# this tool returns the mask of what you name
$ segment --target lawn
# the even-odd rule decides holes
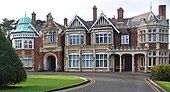
[[[65,87],[80,83],[81,83],[85,80],[78,78],[80,77],[65,75],[29,75],[27,81],[22,83],[23,84],[19,84],[14,86],[15,88],[6,89],[2,89],[1,87],[0,92],[42,92],[52,89],[56,89]]]
[[[170,92],[170,82],[162,81],[156,81],[156,83],[162,87],[166,90],[168,91],[166,92]]]

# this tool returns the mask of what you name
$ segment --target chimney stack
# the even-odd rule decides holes
[[[94,4],[93,11],[93,23],[96,19],[97,21],[97,8]]]
[[[64,26],[67,27],[68,25],[68,19],[66,18],[64,18]]]
[[[166,5],[159,5],[159,17],[162,21],[162,19],[166,19]]]
[[[123,22],[124,20],[124,10],[120,7],[121,8],[117,9],[118,14],[117,21],[119,22]]]
[[[32,14],[32,25],[35,26],[36,26],[36,15],[34,11]]]

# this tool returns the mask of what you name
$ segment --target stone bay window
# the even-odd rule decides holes
[[[75,53],[71,53],[73,54],[69,54],[68,67],[73,68],[78,68],[79,64],[79,54],[77,53],[78,54]]]
[[[68,44],[71,45],[75,45],[84,44],[85,40],[84,42],[84,34],[69,34],[68,37]]]
[[[111,43],[111,32],[98,32],[95,34],[96,40],[96,44],[107,44]]]
[[[87,54],[89,53],[86,53],[82,55],[82,67],[85,68],[92,68],[93,66],[93,54],[91,53]]]
[[[156,42],[156,29],[151,30],[150,28],[148,31],[148,41],[151,42]]]

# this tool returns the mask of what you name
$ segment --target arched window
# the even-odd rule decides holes
[[[51,37],[51,42],[56,42],[56,32],[51,32],[50,39]]]
[[[32,41],[29,41],[29,48],[32,48]]]
[[[156,29],[151,30],[151,29],[148,30],[149,36],[148,34],[149,38],[148,36],[149,40],[148,38],[149,42],[155,42],[156,40]]]
[[[28,42],[26,41],[24,41],[24,48],[28,48]]]

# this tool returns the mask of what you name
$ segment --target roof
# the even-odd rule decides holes
[[[34,32],[34,30],[31,26],[31,19],[29,17],[25,16],[25,17],[20,18],[15,30],[12,32]]]
[[[36,33],[38,36],[39,34],[32,24],[31,25],[31,21],[32,21],[29,17],[25,16],[21,18],[20,18],[15,30],[12,31],[12,33],[21,32],[27,32],[28,34],[28,32],[32,33]]]
[[[118,22],[117,19],[113,18],[107,18],[102,12],[101,14],[98,18],[97,20],[93,21],[86,21],[84,20],[80,17],[76,15],[70,23],[68,27],[69,28],[71,24],[72,24],[75,19],[78,19],[85,29],[90,32],[90,30],[94,27],[96,23],[100,18],[100,17],[104,17],[107,21],[118,33],[120,32],[119,29],[119,25],[122,26],[131,26],[135,27],[139,26],[142,19],[146,20],[148,22],[159,21],[159,18],[151,11],[146,13],[145,13],[129,18],[124,18],[124,21],[122,22]]]
[[[152,12],[149,12],[136,16],[126,19],[127,22],[126,25],[134,26],[135,24],[136,26],[140,24],[141,19],[145,19],[147,21],[156,21],[160,20],[156,17],[158,16],[154,16],[156,15],[151,11]]]

